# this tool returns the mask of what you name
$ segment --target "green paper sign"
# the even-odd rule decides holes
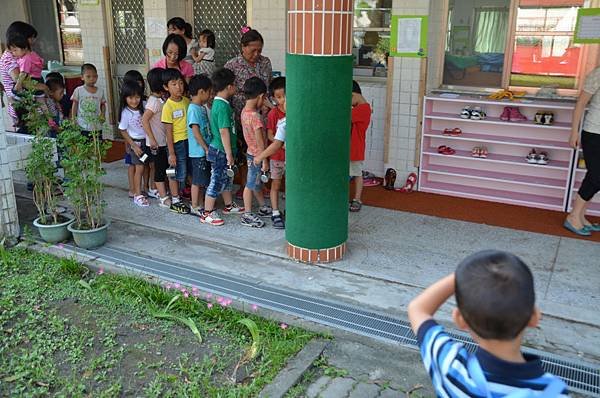
[[[419,15],[405,15],[401,16],[396,15],[392,16],[390,47],[390,55],[397,57],[413,57],[422,58],[427,56],[427,35],[428,17]]]
[[[585,44],[600,43],[600,8],[579,8],[578,13],[574,38],[574,43],[583,43]]]

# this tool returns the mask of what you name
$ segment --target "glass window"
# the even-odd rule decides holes
[[[58,0],[58,9],[64,65],[79,65],[83,63],[83,52],[81,32],[79,21],[79,14],[77,2],[76,0]]]
[[[533,6],[527,6],[532,1],[521,1],[518,10],[510,81],[510,85],[530,87],[553,86],[557,88],[572,89],[577,87],[577,75],[581,58],[581,46],[573,43],[573,35],[575,27],[578,9],[583,5],[583,1],[562,1],[560,7],[546,7],[540,6],[540,2]]]
[[[449,85],[475,87],[500,87],[502,82],[502,74],[504,66],[505,48],[508,33],[510,0],[472,0],[466,1],[450,0],[449,5],[446,48],[443,77],[443,85]]]
[[[387,76],[387,59],[389,55],[389,49],[392,0],[354,0],[354,19],[353,44],[354,72],[355,76]]]

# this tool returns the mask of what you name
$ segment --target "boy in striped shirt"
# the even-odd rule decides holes
[[[564,382],[557,377],[544,371],[539,357],[521,353],[521,342],[526,327],[537,327],[542,314],[535,305],[533,277],[528,267],[515,255],[501,251],[487,250],[468,256],[458,267],[455,273],[445,277],[429,287],[409,304],[408,313],[412,328],[417,336],[423,360],[438,397],[565,397],[567,393]],[[479,346],[474,354],[468,353],[465,347],[445,332],[444,328],[433,320],[433,315],[452,295],[456,296],[457,307],[452,311],[453,320],[459,328],[468,331]]]

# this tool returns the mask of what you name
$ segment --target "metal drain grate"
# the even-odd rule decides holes
[[[288,314],[358,334],[389,342],[395,342],[417,348],[417,342],[408,322],[406,321],[367,311],[351,306],[304,295],[249,281],[206,269],[173,263],[168,261],[154,259],[107,246],[93,251],[83,250],[70,245],[65,245],[69,250],[114,263],[120,267],[135,272],[153,276],[165,280],[195,286],[205,291],[230,297],[243,302],[256,304],[268,309]],[[600,397],[600,367],[576,362],[570,359],[533,349],[525,348],[524,352],[535,354],[541,358],[545,370],[559,376],[568,384],[571,391],[593,396]],[[469,350],[474,350],[476,346],[468,335],[458,332],[452,332],[453,337],[465,344]]]

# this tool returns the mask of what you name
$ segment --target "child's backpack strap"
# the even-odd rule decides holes
[[[535,395],[532,389],[522,389],[513,393],[506,395],[505,398],[528,398],[532,397],[555,398],[560,396],[566,387],[566,383],[561,379],[555,376],[554,376],[552,381],[548,384],[544,390]],[[470,354],[467,363],[468,372],[476,385],[481,395],[488,398],[492,398],[491,392],[489,391],[486,378],[479,362],[474,354]]]

